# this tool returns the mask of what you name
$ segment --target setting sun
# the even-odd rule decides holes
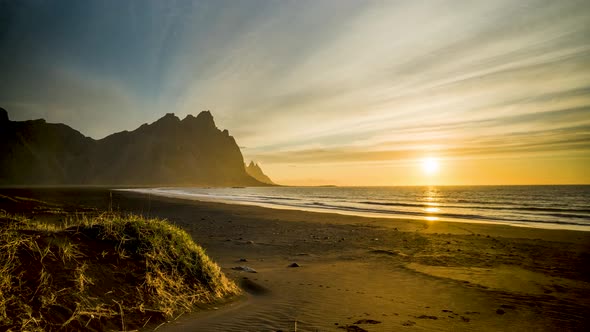
[[[430,157],[422,160],[422,169],[424,173],[428,175],[432,175],[438,173],[439,167],[439,161],[435,158]]]

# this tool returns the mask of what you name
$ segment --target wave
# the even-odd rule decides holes
[[[359,203],[363,204],[385,206],[394,206],[413,207],[426,208],[430,207],[445,208],[463,208],[491,210],[505,210],[528,211],[551,212],[563,212],[586,213],[590,213],[590,209],[582,209],[560,208],[555,208],[524,206],[518,206],[514,203],[514,207],[498,206],[465,205],[431,205],[423,203],[414,203],[392,202],[361,201]]]
[[[229,188],[169,188],[147,189],[150,193],[179,195],[198,199],[281,208],[332,212],[348,214],[380,216],[393,218],[405,216],[416,219],[427,219],[435,217],[439,220],[496,222],[522,225],[533,224],[562,225],[581,226],[581,228],[590,228],[590,206],[587,202],[590,197],[590,187],[569,187],[559,189],[532,187],[525,191],[521,188],[505,188],[503,193],[494,192],[490,193],[488,188],[475,188],[456,190],[452,188],[439,188],[435,194],[436,200],[428,202],[430,191],[427,195],[421,188],[330,188],[328,193],[325,188],[243,188],[236,190]],[[439,208],[435,211],[428,211],[428,208]]]
[[[519,218],[510,218],[499,216],[489,216],[466,213],[437,213],[435,214],[416,211],[398,210],[389,210],[371,209],[347,206],[335,206],[320,202],[307,203],[307,204],[333,210],[339,210],[355,212],[398,215],[402,215],[426,217],[435,217],[443,219],[462,219],[488,221],[496,221],[500,220],[510,222],[533,223],[563,224],[561,225],[575,225],[579,226],[588,225],[587,223],[582,223],[571,221],[554,221],[548,222],[541,219],[533,218],[535,219]]]
[[[251,195],[249,196],[244,196],[247,197],[253,197],[265,199],[274,200],[281,200],[296,201],[300,199],[295,198],[286,197],[270,196],[263,196]]]

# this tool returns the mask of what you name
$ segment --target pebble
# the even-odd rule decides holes
[[[246,266],[236,266],[238,267],[234,267],[231,269],[235,270],[247,272],[253,273],[257,273],[258,272],[254,269],[250,267]]]

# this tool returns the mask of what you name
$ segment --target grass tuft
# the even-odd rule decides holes
[[[141,328],[147,324],[157,324],[176,315],[193,310],[196,305],[211,303],[239,293],[237,286],[225,277],[219,268],[191,238],[185,231],[163,220],[106,213],[91,217],[86,215],[69,221],[63,225],[45,224],[0,212],[0,220],[4,220],[0,229],[0,330],[121,330]]]

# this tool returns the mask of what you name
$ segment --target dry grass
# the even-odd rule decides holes
[[[62,226],[43,224],[0,212],[0,330],[115,330],[138,329],[147,323],[156,324],[184,312],[191,311],[198,304],[210,303],[240,293],[235,284],[224,276],[218,265],[211,261],[202,248],[193,242],[187,233],[163,220],[147,219],[137,216],[122,216],[110,213],[74,219]]]

